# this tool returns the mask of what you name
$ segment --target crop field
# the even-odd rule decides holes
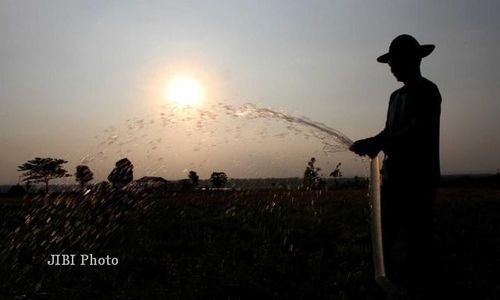
[[[346,188],[330,191],[265,190],[257,191],[196,191],[171,193],[161,196],[149,195],[55,194],[43,197],[13,198],[0,198],[0,298],[5,299],[296,299],[384,299],[384,295],[373,279],[367,190],[363,188]],[[466,186],[462,187],[444,187],[439,190],[435,213],[435,235],[440,289],[452,299],[500,299],[500,284],[496,279],[500,269],[500,189],[495,187]],[[51,266],[47,264],[51,254],[92,254],[97,257],[117,257],[120,263],[110,266]]]

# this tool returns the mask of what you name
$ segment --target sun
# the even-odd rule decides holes
[[[165,92],[167,100],[172,102],[178,106],[183,107],[190,107],[199,106],[203,99],[204,94],[204,90],[202,85],[199,81],[192,77],[187,75],[181,75],[183,76],[178,76],[172,79],[167,85]]]

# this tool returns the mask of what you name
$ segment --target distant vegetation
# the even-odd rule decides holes
[[[213,172],[210,178],[211,184],[212,182],[213,187],[218,188],[225,186],[228,181],[228,177],[227,177],[226,173],[222,172]]]
[[[114,188],[121,188],[125,186],[133,181],[133,169],[134,167],[130,160],[123,158],[115,163],[115,167],[109,175],[108,180]]]
[[[93,173],[88,166],[84,165],[78,165],[76,168],[75,178],[76,180],[80,185],[82,189],[92,180],[93,180]]]
[[[209,189],[206,180],[201,180],[204,185],[200,186],[200,179],[196,171],[190,170],[188,174],[188,178],[176,181],[168,181],[161,177],[153,177],[147,176],[134,181],[134,166],[128,158],[124,158],[117,161],[108,176],[108,182],[100,182],[89,186],[94,190],[120,189],[127,188],[152,190],[156,189],[156,194],[170,190],[187,191],[199,188],[205,190]],[[319,190],[328,188],[328,178],[324,178],[320,173],[321,168],[315,166],[316,160],[313,156],[307,164],[300,187],[293,178],[234,179],[229,188],[231,189],[244,187],[249,188],[259,188],[259,186],[250,187],[252,183],[260,183],[260,188],[286,189],[301,188],[308,190]],[[22,191],[33,193],[30,189],[32,183],[45,183],[45,192],[48,192],[50,180],[71,176],[61,165],[68,162],[62,159],[48,158],[36,158],[18,167],[18,171],[25,171],[22,175],[26,184]],[[83,191],[95,177],[88,165],[78,165],[74,174],[75,180],[80,186]],[[335,181],[329,186],[334,188],[365,185],[364,181],[357,179],[353,182],[345,179],[342,184],[338,179],[343,176],[340,170],[341,163],[337,163],[336,169],[329,174]],[[211,187],[217,189],[226,188],[230,180],[225,172],[213,171],[208,181]],[[21,192],[19,187],[13,187],[15,191]]]
[[[23,164],[18,167],[18,171],[23,172],[22,177],[24,177],[23,181],[26,181],[36,183],[45,183],[45,192],[48,192],[49,181],[58,178],[67,177],[72,176],[61,166],[68,162],[62,159],[50,158],[40,158],[38,157]]]
[[[198,185],[199,181],[199,177],[197,173],[198,172],[193,171],[190,171],[188,177],[192,186],[195,187]]]
[[[322,169],[314,166],[316,160],[313,156],[308,163],[306,168],[304,172],[303,183],[304,188],[310,190],[317,190],[323,188],[324,184],[324,180],[320,177],[319,172]]]
[[[306,168],[304,172],[303,183],[303,188],[307,190],[318,190],[326,188],[326,179],[322,178],[320,174],[321,168],[315,166],[316,160],[313,156],[308,163]],[[337,163],[335,170],[330,173],[330,176],[335,179],[335,186],[337,189],[339,185],[338,178],[343,177],[340,169],[341,163]]]

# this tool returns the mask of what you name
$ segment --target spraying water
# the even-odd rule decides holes
[[[240,106],[235,106],[220,102],[209,107],[203,108],[181,108],[173,106],[164,106],[157,115],[141,117],[129,117],[122,126],[114,126],[107,128],[98,138],[98,151],[90,151],[81,160],[81,164],[87,164],[95,160],[103,161],[113,157],[127,156],[140,153],[140,156],[150,161],[158,159],[158,163],[155,167],[160,168],[165,161],[161,155],[179,151],[183,151],[187,149],[173,148],[171,142],[167,137],[170,132],[181,132],[188,139],[192,138],[191,143],[192,150],[199,159],[200,150],[209,151],[210,147],[219,149],[222,143],[228,144],[232,141],[241,141],[253,136],[249,142],[261,143],[264,137],[284,138],[291,133],[302,136],[307,139],[311,138],[319,142],[325,154],[347,151],[353,141],[338,130],[304,117],[295,116],[285,112],[248,103]],[[286,126],[286,130],[271,136],[271,132],[278,130],[279,126],[264,127],[257,132],[244,132],[243,127],[256,119],[282,121]],[[246,122],[239,125],[233,119],[239,119]],[[161,169],[156,169],[155,173],[161,173]],[[219,139],[224,136],[223,141]],[[138,149],[139,144],[142,148]]]
[[[228,105],[224,105],[225,111],[238,117],[242,116],[250,118],[271,118],[283,120],[289,123],[308,127],[317,131],[316,138],[320,139],[325,146],[324,150],[332,152],[341,151],[346,151],[353,142],[345,135],[343,133],[324,124],[310,120],[305,117],[297,117],[283,112],[279,112],[269,108],[263,108],[253,104],[246,104],[240,107],[235,107]]]

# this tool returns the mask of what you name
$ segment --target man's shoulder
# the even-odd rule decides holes
[[[425,89],[432,90],[439,92],[439,90],[436,84],[428,79],[423,77],[421,83],[421,87]]]
[[[411,87],[402,86],[391,93],[390,100],[392,100],[402,94],[415,94],[424,95],[428,97],[440,98],[441,97],[439,89],[435,83],[426,78],[422,77],[422,80],[418,84]]]
[[[397,95],[403,92],[404,92],[404,87],[405,86],[401,87],[395,90],[391,93],[390,98],[391,99],[395,98]]]
[[[426,78],[422,77],[422,79],[419,83],[415,90],[419,93],[423,93],[429,95],[440,95],[439,90],[439,89],[435,83]]]
[[[403,87],[395,91],[393,94],[396,94],[401,91],[404,92],[411,94],[414,94],[426,97],[430,97],[441,98],[440,94],[439,89],[435,83],[426,78],[422,77],[422,79],[417,84],[407,88]]]
[[[441,95],[439,89],[436,84],[429,80],[425,78],[423,78],[422,82],[422,86],[420,90],[421,95],[426,98],[428,99],[432,99],[436,104],[440,105],[442,101]]]

